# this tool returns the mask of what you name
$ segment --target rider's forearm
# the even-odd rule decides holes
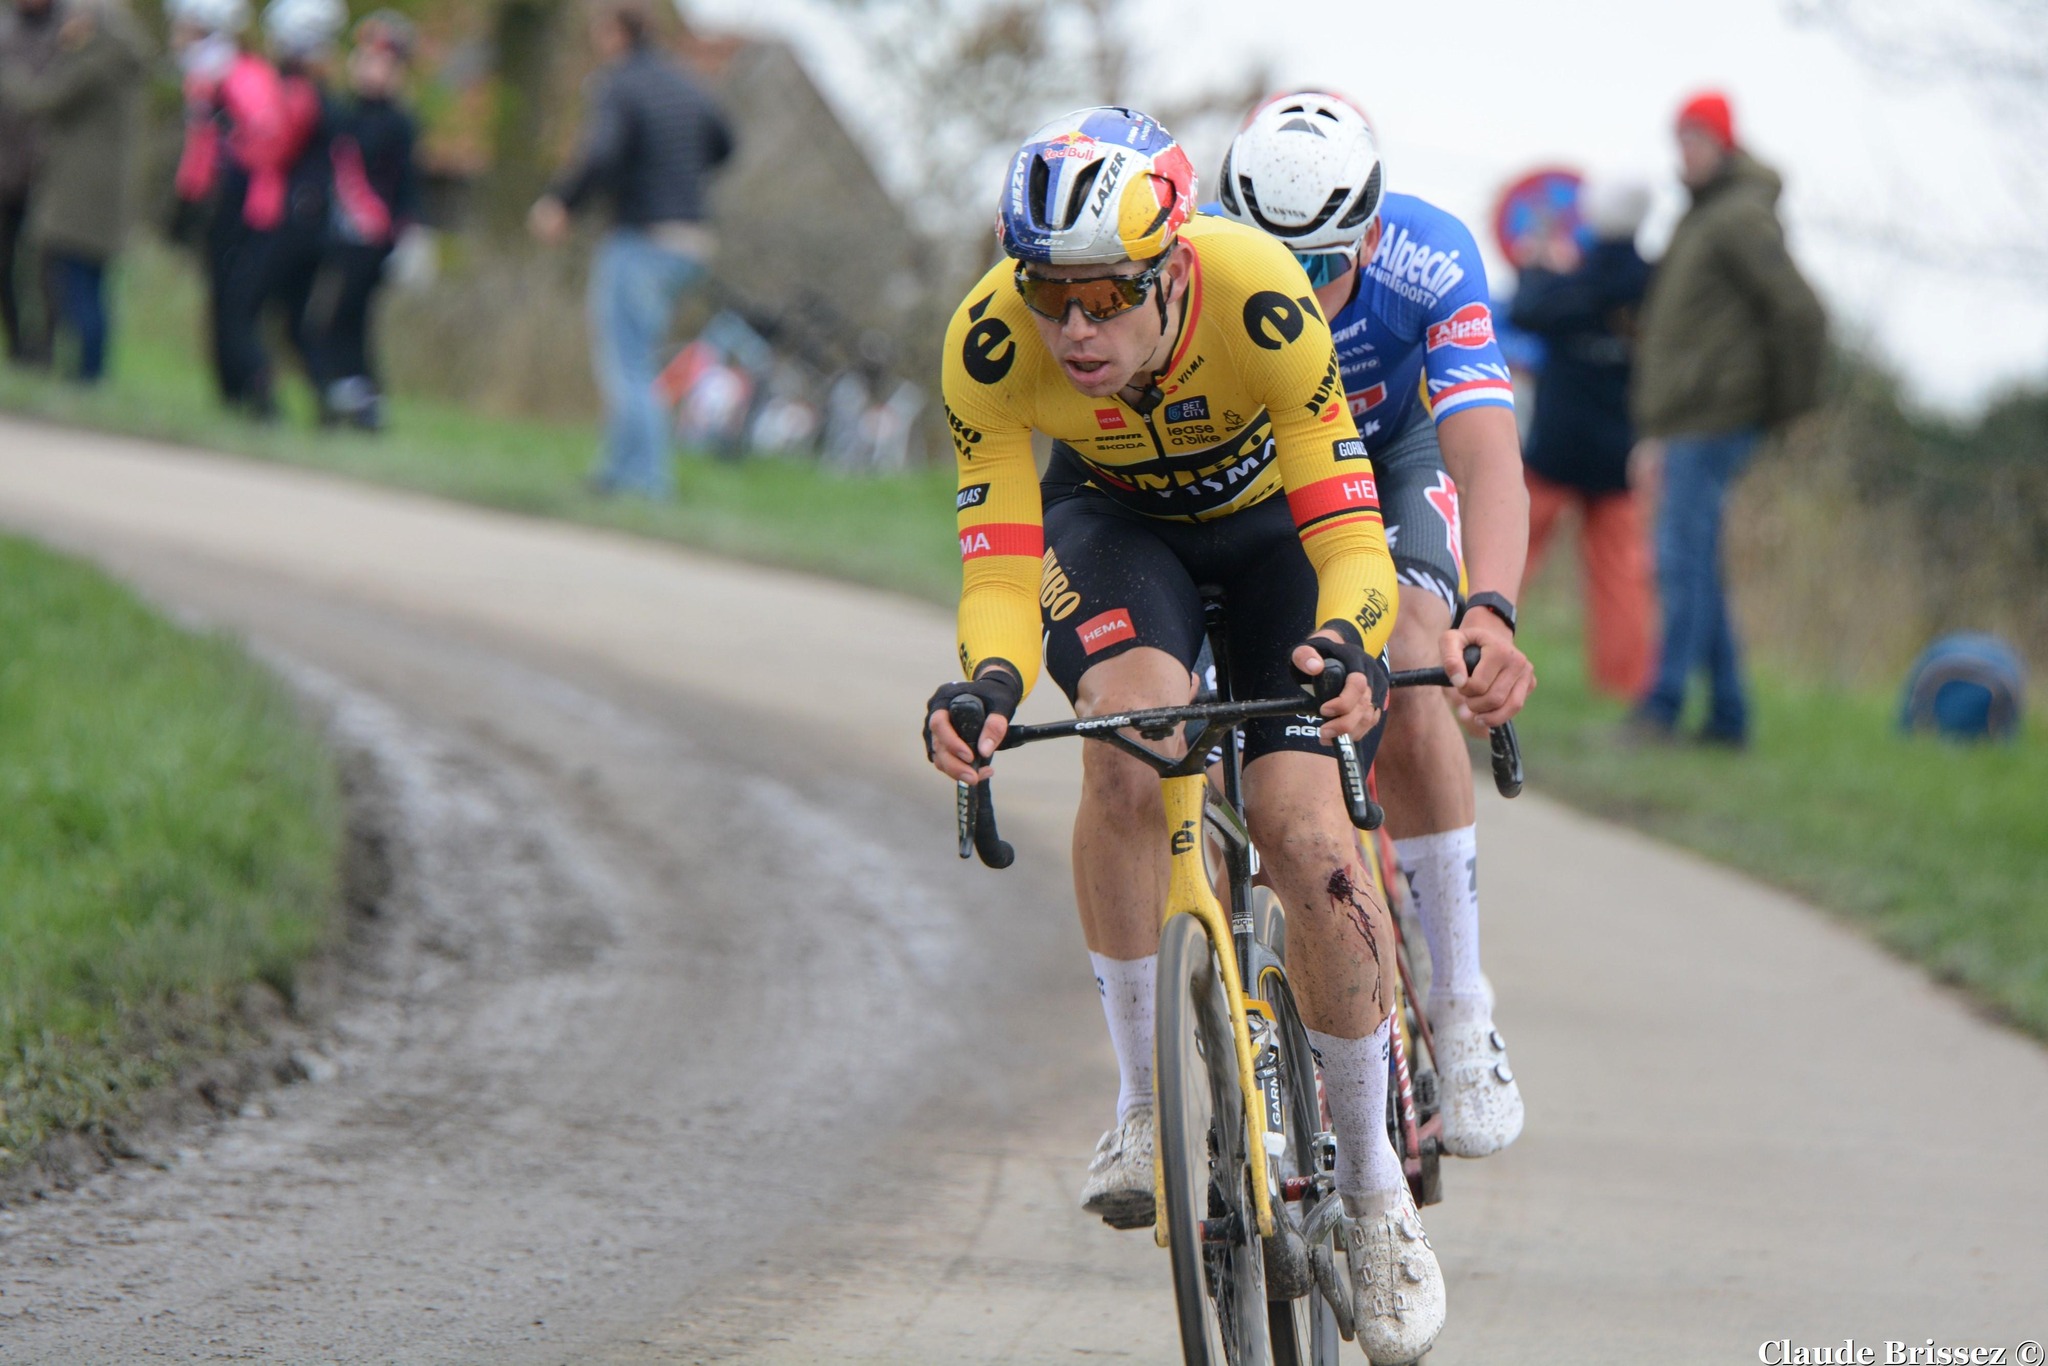
[[[1513,411],[1504,407],[1472,407],[1445,417],[1437,431],[1445,467],[1456,484],[1468,592],[1494,591],[1518,601],[1527,556],[1529,504]]]

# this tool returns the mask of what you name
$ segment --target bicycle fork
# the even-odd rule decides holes
[[[1268,1175],[1268,1151],[1265,1138],[1267,1103],[1259,1082],[1231,926],[1211,886],[1202,855],[1202,825],[1207,786],[1205,774],[1199,773],[1163,777],[1161,785],[1170,844],[1170,879],[1164,919],[1178,913],[1192,914],[1204,927],[1221,974],[1233,1036],[1248,1150],[1257,1166],[1257,1179],[1252,1182],[1257,1231],[1262,1238],[1272,1238],[1275,1228]],[[1162,1248],[1168,1246],[1164,1169],[1155,1147],[1155,1243]]]

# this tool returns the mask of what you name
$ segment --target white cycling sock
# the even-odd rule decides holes
[[[1389,1138],[1386,1123],[1392,1017],[1387,1017],[1370,1037],[1353,1039],[1340,1038],[1312,1030],[1307,1034],[1322,1063],[1324,1094],[1337,1144],[1336,1186],[1354,1218],[1391,1207],[1405,1178]]]
[[[1089,952],[1121,1077],[1116,1116],[1120,1125],[1132,1107],[1154,1103],[1154,1046],[1157,954],[1134,960],[1119,960]]]
[[[1450,1000],[1482,1006],[1485,989],[1480,967],[1476,855],[1476,825],[1398,840],[1394,845],[1430,950],[1431,974],[1430,1004],[1433,1015]]]

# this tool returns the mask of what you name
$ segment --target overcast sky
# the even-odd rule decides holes
[[[1788,0],[1716,0],[1709,5],[1590,0],[1555,6],[1472,0],[1454,6],[1321,0],[1133,0],[1142,41],[1132,98],[1143,105],[1265,61],[1283,85],[1319,85],[1353,94],[1376,120],[1391,188],[1421,195],[1464,217],[1491,253],[1490,210],[1501,184],[1544,163],[1640,174],[1663,192],[1645,241],[1654,246],[1682,207],[1669,121],[1682,97],[1710,85],[1730,94],[1742,140],[1784,174],[1792,246],[1849,336],[1862,338],[1898,368],[1922,402],[1966,412],[2015,381],[2048,378],[2048,275],[2019,273],[1997,253],[2048,239],[2024,211],[2026,175],[2038,197],[2048,198],[2039,124],[1992,105],[1981,82],[1906,79],[1872,69],[1828,29],[1795,21]],[[848,122],[889,172],[888,130],[909,113],[873,82],[839,10],[817,0],[685,0],[686,12],[703,25],[772,31],[792,40]],[[1221,150],[1197,141],[1189,148],[1207,182]],[[1937,9],[1950,21],[1969,3]]]

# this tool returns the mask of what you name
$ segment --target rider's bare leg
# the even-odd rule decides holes
[[[1244,771],[1247,816],[1271,882],[1288,918],[1287,965],[1305,1023],[1324,1062],[1324,1083],[1338,1145],[1337,1185],[1355,1215],[1389,1207],[1404,1181],[1385,1129],[1388,1036],[1396,965],[1392,925],[1362,860],[1355,833],[1339,801],[1335,760],[1319,754],[1280,750],[1260,757]]]
[[[1162,798],[1156,773],[1139,761],[1102,743],[1083,745],[1083,787],[1074,830],[1073,859],[1077,905],[1120,1071],[1118,1121],[1152,1099],[1153,1012],[1160,919],[1170,877]],[[1187,669],[1166,652],[1141,646],[1090,668],[1080,679],[1075,710],[1083,716],[1143,707],[1180,705],[1192,699],[1193,684]]]
[[[1481,1157],[1512,1143],[1523,1126],[1523,1106],[1500,1032],[1493,1026],[1491,992],[1481,969],[1474,788],[1463,736],[1441,690],[1395,691],[1386,732],[1376,762],[1380,796],[1430,952],[1431,980],[1427,1006],[1433,1029],[1445,1150],[1459,1157]],[[1441,663],[1439,641],[1451,618],[1447,603],[1424,590],[1403,585],[1400,614],[1390,648],[1395,668],[1433,667]]]
[[[1386,731],[1375,764],[1378,792],[1405,871],[1411,876],[1416,910],[1430,948],[1432,1009],[1480,1007],[1486,993],[1480,967],[1476,872],[1475,805],[1472,773],[1464,737],[1442,690],[1401,689],[1392,694]],[[1451,619],[1450,604],[1427,590],[1404,584],[1389,655],[1396,670],[1441,666],[1439,642]]]

